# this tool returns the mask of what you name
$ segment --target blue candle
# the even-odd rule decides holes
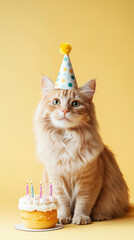
[[[31,196],[33,199],[34,195],[34,188],[32,183],[32,179],[31,182]]]

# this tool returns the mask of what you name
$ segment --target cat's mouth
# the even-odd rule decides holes
[[[71,121],[69,119],[64,116],[65,117],[63,117],[58,120],[64,120]]]

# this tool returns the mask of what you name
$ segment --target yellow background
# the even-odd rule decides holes
[[[41,97],[40,88],[40,80],[43,73],[47,75],[55,82],[63,57],[59,52],[59,45],[66,41],[72,44],[72,51],[70,56],[74,70],[79,86],[96,76],[97,82],[97,87],[94,99],[96,107],[97,115],[100,126],[100,132],[104,141],[115,153],[119,164],[129,187],[131,200],[134,199],[134,179],[133,175],[134,167],[134,93],[134,69],[133,65],[134,61],[134,0],[128,0],[50,0],[0,0],[0,141],[0,167],[1,171],[0,176],[0,198],[2,209],[7,209],[2,206],[10,206],[7,208],[18,215],[17,205],[19,197],[25,194],[25,179],[32,179],[37,192],[39,182],[42,178],[43,165],[37,159],[35,152],[35,143],[33,129],[33,118],[36,107]]]

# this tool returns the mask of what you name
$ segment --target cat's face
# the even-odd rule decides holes
[[[83,123],[89,121],[89,116],[87,113],[86,107],[82,98],[79,94],[80,93],[70,90],[53,90],[47,98],[46,101],[45,106],[45,110],[47,118],[49,118],[49,119],[53,126],[60,128],[71,128],[83,125]]]
[[[52,126],[58,128],[66,129],[71,128],[84,127],[90,120],[90,105],[91,95],[90,98],[86,94],[84,90],[83,92],[81,88],[75,91],[71,90],[60,90],[54,89],[51,85],[51,90],[44,94],[44,96],[42,100],[43,102],[43,115],[44,119],[48,124],[48,126]],[[92,93],[93,93],[91,89],[90,89]]]

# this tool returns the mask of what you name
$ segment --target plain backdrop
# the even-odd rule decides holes
[[[63,56],[59,51],[59,45],[63,42],[69,42],[72,46],[70,57],[79,87],[91,78],[96,78],[97,86],[94,101],[96,107],[97,117],[99,122],[101,135],[105,143],[114,151],[119,165],[129,187],[131,200],[134,199],[134,64],[134,0],[70,0],[66,1],[58,0],[54,1],[50,0],[1,0],[0,3],[0,171],[0,199],[2,208],[9,206],[16,211],[19,197],[25,194],[25,183],[26,179],[32,180],[37,194],[39,187],[39,182],[42,178],[43,164],[37,160],[35,149],[35,139],[33,129],[33,116],[38,103],[41,98],[40,82],[42,74],[46,74],[55,82],[59,71]]]

